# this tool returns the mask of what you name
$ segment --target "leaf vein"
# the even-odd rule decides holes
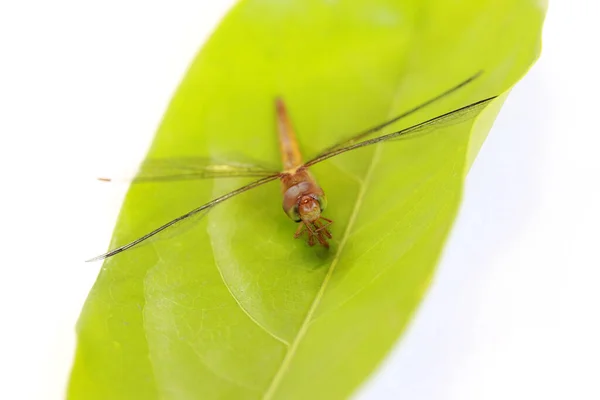
[[[234,293],[231,288],[228,284],[224,276],[217,260],[215,260],[216,266],[222,281],[224,285],[235,302],[242,311],[251,321],[268,334],[275,339],[283,344],[287,347],[289,347],[290,343],[277,335],[262,324],[255,318],[251,314],[242,304],[241,302]]]

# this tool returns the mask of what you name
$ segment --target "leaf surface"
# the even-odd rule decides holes
[[[71,399],[324,398],[345,398],[376,368],[406,327],[426,291],[459,203],[464,177],[488,131],[503,99],[497,99],[476,119],[453,125],[416,139],[396,141],[350,152],[314,166],[311,170],[326,193],[330,204],[324,215],[334,220],[332,248],[312,248],[292,237],[296,227],[282,212],[280,187],[275,181],[217,206],[208,215],[161,234],[154,240],[106,260],[84,307],[78,325],[78,347],[68,392]],[[351,135],[378,124],[450,88],[481,69],[486,73],[466,88],[386,129],[388,133],[507,90],[523,75],[538,55],[545,4],[532,0],[418,0],[288,1],[243,0],[230,12],[192,64],[171,103],[147,157],[210,158],[221,160],[229,154],[244,154],[267,165],[279,165],[273,99],[279,95],[285,99],[304,155],[309,157]],[[252,181],[246,177],[217,180],[145,183],[130,187],[111,244],[111,248],[128,242],[211,199]]]

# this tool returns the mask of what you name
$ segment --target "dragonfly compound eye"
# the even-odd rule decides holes
[[[327,199],[325,195],[320,195],[322,196],[317,196],[317,200],[319,204],[321,212],[322,212],[326,209],[327,205]]]
[[[289,218],[296,222],[301,222],[302,219],[301,218],[298,209],[298,204],[293,205],[290,209],[286,210],[286,214],[287,214]]]

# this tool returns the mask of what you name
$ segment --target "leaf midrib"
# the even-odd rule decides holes
[[[364,179],[359,184],[359,192],[347,226],[335,256],[331,263],[326,275],[317,294],[310,307],[298,331],[298,333],[289,347],[281,364],[264,394],[263,400],[268,400],[272,399],[282,380],[284,375],[287,371],[299,345],[307,332],[313,316],[318,307],[340,258],[341,253],[345,246],[362,204],[366,189],[370,181],[375,165],[380,153],[380,146],[377,145],[367,171]]]

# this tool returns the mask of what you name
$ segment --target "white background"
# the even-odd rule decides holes
[[[546,24],[542,58],[513,90],[469,175],[463,207],[430,292],[403,340],[356,397],[363,399],[600,399],[600,193],[600,154],[598,50],[600,8],[595,0],[563,1],[551,2]],[[125,1],[83,2],[61,0],[0,2],[0,387],[1,399],[62,399],[75,345],[74,324],[100,265],[81,262],[106,247],[126,187],[102,186],[93,180],[105,168],[133,167],[143,155],[174,89],[200,45],[234,1]]]

